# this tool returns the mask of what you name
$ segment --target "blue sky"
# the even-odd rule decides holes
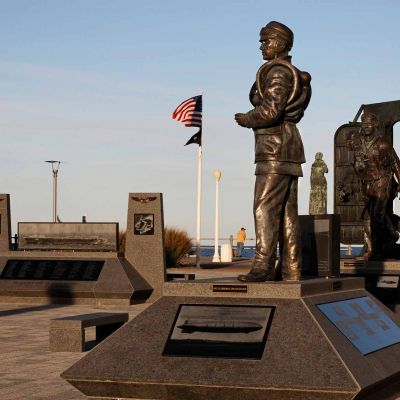
[[[330,170],[328,176],[328,211],[332,213],[333,157],[333,137],[337,128],[353,118],[361,104],[400,99],[399,1],[234,1],[152,1],[92,0],[4,1],[0,3],[0,146],[2,153],[1,192],[11,193],[11,208],[14,230],[18,221],[47,221],[51,219],[51,174],[47,159],[66,160],[59,174],[59,216],[64,221],[78,221],[84,213],[90,221],[116,221],[125,226],[128,192],[163,192],[166,224],[185,229],[193,236],[195,231],[197,147],[183,145],[195,131],[172,120],[171,113],[180,101],[204,91],[202,236],[212,237],[214,224],[215,168],[222,171],[220,186],[220,231],[224,238],[245,225],[250,236],[254,236],[252,210],[254,175],[254,140],[252,131],[236,126],[233,113],[249,111],[248,93],[262,60],[259,49],[258,36],[260,28],[271,20],[282,21],[294,31],[293,64],[312,75],[313,98],[299,126],[306,151],[307,163],[300,183],[299,206],[300,213],[307,213],[310,166],[317,151],[322,151]]]

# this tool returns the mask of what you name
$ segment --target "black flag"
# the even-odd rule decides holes
[[[201,143],[202,137],[202,130],[200,127],[200,130],[189,139],[185,145],[185,146],[191,144],[198,144],[200,146],[202,145],[202,141]]]

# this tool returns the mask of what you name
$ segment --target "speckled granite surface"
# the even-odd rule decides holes
[[[63,373],[63,377],[72,383],[86,394],[93,396],[109,396],[133,398],[177,399],[187,398],[198,399],[209,398],[252,399],[265,398],[266,394],[272,399],[350,399],[358,390],[358,386],[300,299],[295,300],[279,299],[232,299],[185,297],[162,297],[162,298],[69,369]],[[167,357],[162,354],[170,329],[180,304],[273,305],[276,309],[262,360],[185,357]]]

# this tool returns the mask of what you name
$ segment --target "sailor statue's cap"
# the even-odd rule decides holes
[[[266,26],[261,29],[260,34],[260,41],[266,40],[268,38],[274,37],[278,37],[284,40],[289,44],[291,49],[293,43],[294,35],[290,28],[283,24],[279,22],[275,21],[270,21]]]

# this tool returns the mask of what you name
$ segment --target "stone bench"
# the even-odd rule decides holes
[[[166,275],[166,279],[167,281],[178,280],[195,280],[195,274],[193,273],[167,273]]]
[[[99,312],[94,313],[70,316],[54,319],[50,321],[50,351],[55,352],[83,352],[85,349],[85,328],[96,326],[96,341],[100,342],[119,328],[129,319],[129,313],[117,313]]]

